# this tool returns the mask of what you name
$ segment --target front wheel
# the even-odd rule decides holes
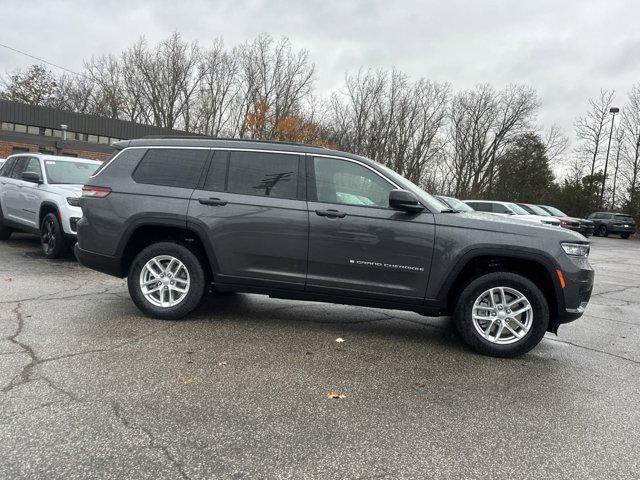
[[[602,237],[607,237],[609,234],[606,226],[605,225],[601,225],[598,229],[598,235]]]
[[[197,256],[187,248],[179,244],[171,242],[162,242],[151,245],[140,252],[133,261],[128,274],[128,288],[132,299],[138,308],[150,317],[171,320],[179,319],[189,314],[201,303],[205,290],[205,274],[201,263]]]
[[[64,237],[64,233],[63,231],[57,215],[53,213],[48,213],[43,219],[40,226],[41,244],[43,255],[48,259],[55,259],[63,257],[69,253],[69,246]]]
[[[457,331],[466,344],[477,352],[486,355],[498,357],[515,357],[528,352],[540,342],[546,332],[549,321],[549,309],[545,296],[535,284],[523,276],[509,272],[493,272],[482,276],[470,282],[460,294],[454,314],[454,323]]]

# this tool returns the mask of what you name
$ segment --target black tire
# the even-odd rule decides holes
[[[628,233],[621,233],[620,236],[622,239],[628,239],[630,236],[630,234]]]
[[[604,225],[602,225],[598,228],[597,233],[598,231],[598,236],[604,237],[608,237],[609,233],[607,227]]]
[[[8,240],[13,232],[13,229],[9,227],[4,225],[4,219],[2,209],[0,206],[0,241],[4,241]]]
[[[471,281],[462,291],[457,300],[454,315],[454,325],[462,340],[471,348],[477,352],[484,355],[509,358],[519,356],[533,349],[541,340],[547,330],[549,322],[549,309],[546,298],[540,289],[528,279],[518,274],[507,272],[495,272],[486,274]],[[493,343],[482,336],[476,329],[472,316],[473,307],[476,300],[486,291],[494,287],[507,287],[516,290],[524,295],[531,306],[532,318],[530,329],[523,337],[513,343],[505,344]]]
[[[57,214],[52,213],[48,213],[43,219],[40,226],[40,239],[41,247],[44,257],[48,259],[57,259],[69,255],[69,246],[66,240]]]
[[[130,267],[127,281],[130,295],[136,306],[145,314],[153,318],[168,320],[175,320],[183,318],[197,308],[204,296],[206,284],[206,276],[201,261],[196,254],[184,246],[173,242],[159,242],[151,245],[140,252],[133,261]],[[164,307],[155,305],[145,297],[140,284],[141,273],[147,262],[158,256],[169,256],[178,259],[184,266],[188,272],[190,284],[187,292],[177,305]],[[169,291],[167,295],[173,295]]]

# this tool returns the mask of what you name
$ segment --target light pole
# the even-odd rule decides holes
[[[619,112],[619,108],[615,107],[611,107],[609,111],[612,115],[611,127],[606,156],[605,162],[604,173],[601,190],[599,202],[600,208],[604,207],[603,206],[603,200],[606,181],[608,164],[611,143],[613,131],[615,115]]]

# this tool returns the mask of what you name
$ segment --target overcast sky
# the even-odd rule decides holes
[[[401,1],[368,1],[202,0],[142,1],[83,0],[70,1],[0,0],[0,42],[28,52],[74,70],[80,69],[84,58],[125,49],[142,34],[153,43],[178,30],[187,40],[196,40],[205,46],[220,36],[228,46],[240,43],[262,32],[290,38],[294,46],[308,49],[317,68],[317,86],[320,93],[339,87],[346,71],[355,71],[361,67],[396,67],[416,78],[421,76],[451,83],[454,89],[466,88],[487,81],[499,88],[514,81],[534,86],[544,103],[538,119],[541,125],[558,123],[572,135],[575,116],[585,110],[587,97],[596,95],[601,87],[616,90],[621,104],[630,86],[640,80],[640,3],[636,0],[579,0],[491,1],[487,0]],[[31,64],[33,60],[0,47],[0,73]]]

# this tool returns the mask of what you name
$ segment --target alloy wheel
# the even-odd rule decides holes
[[[185,265],[178,259],[169,255],[160,255],[151,259],[145,264],[140,273],[139,284],[142,293],[148,302],[158,307],[167,308],[173,307],[181,303],[186,297],[189,291],[191,283],[189,272]]]
[[[533,312],[531,304],[524,294],[512,287],[492,287],[478,296],[473,305],[472,314],[473,325],[478,333],[489,342],[502,345],[515,343],[525,337],[530,330],[533,323]]]
[[[52,219],[45,219],[45,220],[43,225],[44,229],[41,235],[41,242],[45,250],[45,253],[48,255],[55,250],[57,240],[54,225]]]

